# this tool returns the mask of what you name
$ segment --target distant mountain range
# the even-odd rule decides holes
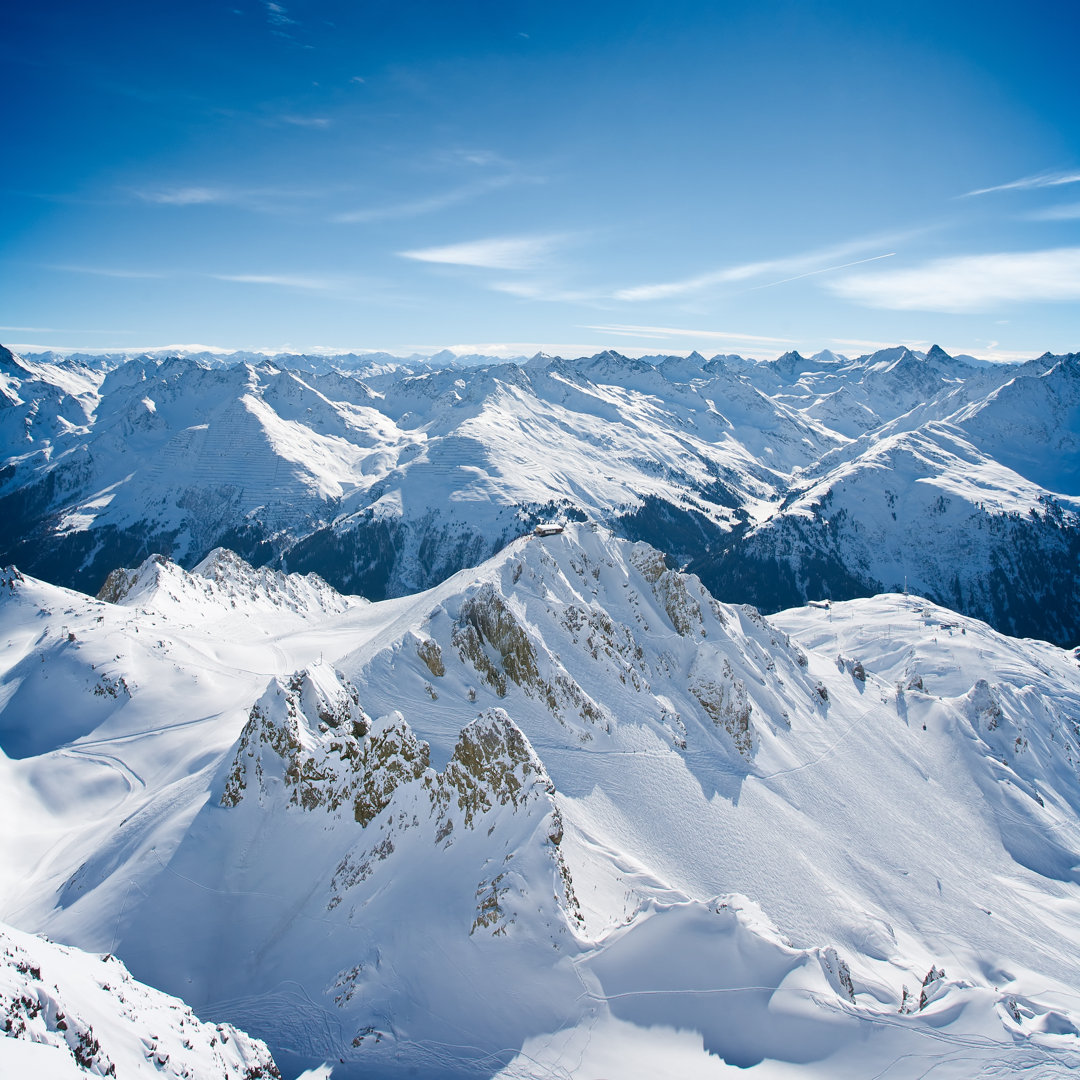
[[[414,592],[480,562],[546,517],[600,521],[625,537],[649,541],[702,579],[717,596],[774,611],[810,600],[850,598],[906,588],[1014,634],[1075,645],[1080,631],[1080,355],[1044,356],[1023,364],[993,366],[934,347],[924,354],[900,347],[850,359],[830,352],[759,362],[735,356],[627,358],[611,351],[572,360],[541,355],[511,363],[483,357],[301,356],[18,356],[0,349],[0,559],[62,586],[97,592],[110,571],[161,551],[190,568],[216,546],[230,547],[255,564],[319,574],[338,589],[377,599]]]

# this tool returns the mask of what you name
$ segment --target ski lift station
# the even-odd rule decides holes
[[[535,527],[533,531],[535,536],[544,537],[559,534],[564,532],[564,525],[556,522],[540,522]]]

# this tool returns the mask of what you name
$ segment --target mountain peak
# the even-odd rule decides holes
[[[154,589],[159,581],[161,568],[171,564],[171,559],[166,555],[150,554],[137,568],[117,568],[111,571],[97,594],[97,599],[110,603],[119,604],[129,603],[146,592]]]
[[[193,616],[197,611],[203,619],[210,612],[226,615],[257,609],[265,615],[274,610],[302,616],[342,611],[358,601],[345,598],[316,574],[290,574],[267,567],[255,568],[230,549],[215,548],[189,572],[162,553],[150,555],[136,568],[117,568],[110,572],[98,595],[98,599],[130,607],[136,606]]]
[[[18,359],[14,353],[5,346],[0,345],[0,368],[7,367],[16,367],[21,369],[21,365],[18,363]]]
[[[829,349],[823,349],[809,357],[816,364],[831,365],[840,364],[846,362],[844,357]]]

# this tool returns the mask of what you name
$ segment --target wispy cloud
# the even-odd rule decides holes
[[[1047,172],[1022,178],[1002,184],[977,189],[964,193],[961,197],[969,197],[1005,191],[1042,188],[1062,186],[1080,182],[1080,170],[1069,172]]]
[[[112,268],[63,265],[47,267],[48,269],[113,278],[142,279],[169,279],[210,280],[243,284],[260,285],[319,292],[346,294],[361,284],[358,280],[343,277],[295,274],[226,273],[182,271],[140,271]]]
[[[456,155],[462,162],[478,166],[504,166],[508,164],[505,158],[495,151],[482,149],[478,150],[465,150],[456,151]]]
[[[348,289],[350,283],[344,279],[339,278],[299,275],[250,274],[215,274],[204,275],[215,280],[243,284],[266,285],[294,289],[322,292],[340,292]]]
[[[914,310],[956,313],[984,311],[1002,303],[1080,300],[1080,248],[1060,248],[1039,251],[968,255],[932,260],[913,268],[849,276],[828,283],[828,288],[837,295],[865,306],[897,310]]]
[[[107,335],[113,337],[129,336],[135,332],[128,330],[107,329],[95,328],[67,328],[20,326],[0,326],[0,333],[15,332],[42,334],[66,334]],[[26,347],[25,343],[18,345],[8,342],[8,347],[15,349]],[[92,348],[102,348],[99,346],[88,346],[79,351],[88,351]],[[40,349],[44,346],[31,344],[30,348]]]
[[[120,345],[87,344],[73,345],[59,345],[35,343],[12,343],[12,348],[22,350],[47,351],[63,354],[79,353],[136,355],[146,353],[208,353],[225,354],[237,351],[236,347],[224,347],[192,343],[188,344]],[[130,335],[135,331],[84,331],[88,333],[104,333]],[[247,351],[269,351],[271,350],[252,350]]]
[[[267,213],[290,213],[319,203],[329,198],[337,198],[353,190],[352,185],[342,184],[306,187],[291,186],[244,187],[214,182],[196,182],[192,183],[168,183],[125,188],[123,194],[153,205],[182,207],[219,205],[232,206],[251,211]]]
[[[169,276],[163,273],[148,271],[133,270],[121,268],[83,266],[75,265],[50,265],[45,268],[70,273],[84,274],[112,278],[137,279],[158,279]]]
[[[314,129],[325,129],[330,127],[332,123],[331,118],[320,116],[307,116],[295,114],[282,114],[275,117],[279,123],[295,126]]]
[[[751,287],[751,291],[768,288],[809,277],[849,268],[855,266],[877,261],[882,259],[894,257],[896,252],[882,254],[833,266],[820,268]]]
[[[729,282],[743,280],[765,271],[774,264],[760,263],[733,267],[671,282],[649,284],[620,289],[613,294],[614,299],[636,302],[667,299],[699,292],[711,287]]]
[[[677,337],[712,340],[733,341],[747,343],[777,345],[794,344],[794,339],[757,335],[728,331],[616,324],[608,325],[590,325],[582,328],[615,335],[632,337],[658,339]]]
[[[862,239],[820,250],[791,256],[742,264],[675,281],[637,286],[617,290],[613,295],[614,299],[635,302],[669,299],[696,293],[718,286],[740,282],[748,282],[767,275],[787,275],[779,280],[756,286],[758,288],[770,287],[800,278],[833,271],[855,263],[821,266],[884,245],[889,238],[874,237]],[[872,256],[873,259],[888,257],[893,253]]]
[[[533,269],[539,265],[567,238],[563,235],[501,237],[490,238],[437,247],[399,252],[400,257],[430,263],[504,270],[524,270]]]
[[[267,14],[267,20],[272,26],[279,27],[284,27],[290,25],[295,25],[295,20],[288,16],[287,10],[284,5],[268,0],[264,0],[264,4]]]
[[[1024,215],[1025,219],[1036,221],[1061,221],[1080,220],[1080,202],[1075,203],[1061,204],[1030,212]]]
[[[147,202],[164,205],[186,206],[231,201],[224,190],[207,187],[189,186],[173,188],[140,190],[135,191],[137,197]]]
[[[439,211],[449,207],[522,182],[522,178],[511,175],[493,177],[447,191],[422,198],[344,212],[333,217],[334,222],[350,224],[364,224],[386,220],[415,217]]]
[[[488,287],[493,290],[524,299],[546,302],[561,302],[584,303],[608,299],[607,294],[596,290],[583,290],[567,289],[556,284],[533,281],[501,281],[490,283]]]

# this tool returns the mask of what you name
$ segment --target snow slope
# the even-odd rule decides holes
[[[52,1080],[76,1080],[90,1076],[126,1078],[151,1077],[214,1077],[223,1080],[252,1080],[281,1076],[264,1044],[230,1026],[203,1023],[181,1002],[134,980],[121,962],[112,955],[91,955],[0,925],[0,1037],[0,1071],[4,1076]]]
[[[333,597],[305,606],[285,599],[303,586],[269,579],[257,621],[232,605],[254,572],[218,554],[216,582],[155,561],[140,569],[128,605],[96,601],[12,574],[0,608],[5,673],[60,645],[90,661],[119,654],[137,689],[93,731],[20,758],[1,758],[3,812],[22,827],[4,840],[1,915],[88,948],[116,950],[137,976],[185,997],[202,1016],[238,1024],[266,1041],[287,1073],[325,1064],[339,1080],[353,1076],[688,1076],[837,1077],[949,1075],[1064,1076],[1080,1065],[1080,972],[1074,934],[1080,907],[1080,668],[1074,655],[1042,642],[1007,638],[981,623],[903,594],[785,611],[772,619],[716,601],[695,577],[669,567],[654,548],[617,539],[599,525],[570,525],[562,536],[518,539],[494,558],[417,596],[368,605]],[[9,730],[28,727],[53,689],[49,681],[28,713],[13,698],[2,712]],[[167,628],[176,667],[171,676],[150,642]],[[172,723],[160,728],[166,694]]]

